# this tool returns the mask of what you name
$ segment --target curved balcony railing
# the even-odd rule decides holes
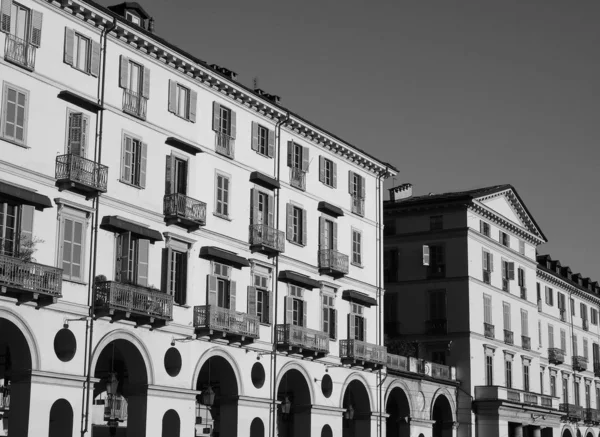
[[[123,111],[129,114],[142,119],[146,120],[147,106],[147,98],[142,95],[142,94],[128,89],[124,89],[123,98]]]
[[[166,293],[139,285],[122,283],[114,281],[103,281],[95,283],[96,287],[95,294],[95,311],[107,310],[111,312],[120,311],[130,314],[155,318],[167,321],[172,319],[173,296]]]
[[[277,326],[277,344],[283,346],[300,348],[319,353],[328,354],[329,352],[329,337],[327,333],[291,324],[282,324]]]
[[[216,331],[223,332],[250,338],[259,338],[259,327],[260,323],[258,317],[250,314],[239,312],[226,308],[219,307],[214,305],[194,306],[194,328],[207,328]]]
[[[493,324],[487,323],[484,322],[484,336],[487,338],[495,338],[495,327]]]
[[[387,360],[387,347],[373,344],[358,340],[340,340],[339,346],[341,359],[349,359],[376,364],[385,365]]]
[[[167,221],[172,220],[180,222],[184,225],[195,226],[204,226],[206,222],[206,203],[200,201],[179,193],[174,193],[170,194],[165,194],[163,201],[163,212]]]
[[[250,242],[250,246],[263,246],[273,251],[281,253],[284,252],[285,246],[285,237],[284,232],[263,224],[257,224],[249,226]]]
[[[587,358],[583,356],[573,356],[572,359],[572,367],[577,371],[583,371],[587,370],[588,358]]]
[[[108,167],[74,154],[67,154],[56,157],[55,177],[59,183],[61,182],[74,183],[82,185],[96,191],[103,192],[107,192]]]
[[[337,251],[329,249],[322,249],[318,251],[319,259],[319,269],[324,270],[328,270],[334,273],[343,275],[348,274],[349,270],[349,259],[348,255],[343,254]]]
[[[35,67],[36,47],[30,44],[30,43],[11,34],[6,34],[5,43],[5,52],[4,56],[5,60],[23,67],[29,70],[33,71]]]
[[[215,151],[220,154],[233,159],[235,155],[235,140],[230,135],[221,132],[217,132],[215,139]]]
[[[25,290],[35,293],[39,293],[58,298],[62,296],[62,269],[54,267],[26,261],[0,253],[0,286],[18,290]]]
[[[564,363],[565,355],[565,353],[562,349],[558,348],[548,348],[548,359],[550,363],[555,364],[560,364]]]
[[[559,406],[559,411],[563,413],[563,417],[567,418],[569,420],[583,420],[583,407],[572,404],[565,403],[561,403]]]
[[[365,199],[361,197],[356,195],[352,195],[352,212],[358,215],[363,216],[364,216],[365,212]]]
[[[306,172],[300,168],[292,167],[290,169],[290,185],[301,190],[306,190]]]

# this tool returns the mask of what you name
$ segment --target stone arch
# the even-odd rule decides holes
[[[456,405],[454,399],[449,391],[445,387],[441,387],[433,394],[430,405],[430,412],[429,416],[431,420],[433,417],[433,411],[435,403],[439,396],[443,395],[449,403],[451,410],[452,418],[455,423],[457,420]]]
[[[311,377],[308,371],[299,363],[294,362],[290,361],[283,366],[280,370],[277,376],[275,385],[277,389],[284,375],[290,370],[296,370],[301,373],[304,377],[306,381],[309,391],[310,399],[310,403],[313,404],[315,403],[315,395]]]
[[[406,396],[409,405],[409,409],[412,415],[414,413],[412,399],[410,396],[410,390],[407,384],[402,380],[396,379],[389,384],[384,395],[384,400],[383,404],[386,405],[392,392],[396,387],[402,390]]]
[[[29,324],[15,311],[7,307],[0,308],[0,319],[4,319],[12,323],[20,330],[26,341],[29,347],[29,351],[31,359],[32,370],[38,370],[41,368],[39,348],[38,343]]]
[[[585,436],[583,437],[595,437],[595,434],[593,428],[589,428],[589,426],[585,431],[583,435]]]
[[[135,347],[136,347],[142,358],[146,367],[147,384],[151,385],[154,384],[154,373],[152,360],[149,351],[141,340],[133,334],[123,329],[118,329],[108,333],[99,341],[94,349],[92,356],[91,368],[95,369],[97,365],[97,362],[103,350],[112,342],[118,340],[123,340],[129,342]]]
[[[576,435],[575,431],[573,429],[570,425],[564,425],[564,426],[560,434],[561,437],[575,437]]]
[[[368,399],[369,407],[372,412],[376,410],[373,404],[373,398],[370,387],[367,380],[361,373],[357,372],[353,372],[346,378],[342,385],[339,402],[339,408],[344,408],[343,404],[345,392],[350,384],[351,383],[356,380],[363,384],[366,390],[368,395]]]
[[[196,387],[201,370],[203,366],[210,358],[219,357],[227,361],[231,367],[235,375],[236,379],[238,395],[240,396],[244,394],[243,387],[243,378],[237,362],[229,352],[219,347],[212,347],[202,354],[198,360],[192,376],[191,387],[192,390],[196,390]]]

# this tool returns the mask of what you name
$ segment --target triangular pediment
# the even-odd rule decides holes
[[[520,226],[525,228],[527,227],[525,223],[518,214],[515,210],[513,206],[506,196],[502,195],[498,195],[493,197],[481,200],[480,202],[489,208],[502,216],[512,222]]]

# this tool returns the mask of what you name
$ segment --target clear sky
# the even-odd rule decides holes
[[[598,229],[599,203],[600,137],[600,3],[592,0],[565,1],[417,0],[346,0],[342,1],[306,0],[299,2],[268,0],[138,0],[148,13],[155,17],[157,34],[209,63],[216,63],[238,72],[240,81],[249,86],[257,76],[260,89],[282,96],[282,105],[401,169],[395,183],[412,182],[416,194],[436,193],[507,183],[514,185],[550,242],[539,249],[586,276],[600,281],[600,233]],[[105,7],[119,1],[99,0]]]

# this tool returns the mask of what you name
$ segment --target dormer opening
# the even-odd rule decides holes
[[[108,9],[124,18],[127,21],[142,28],[152,32],[154,27],[154,21],[147,12],[143,9],[139,3],[135,2],[124,2],[119,4],[107,7]]]

